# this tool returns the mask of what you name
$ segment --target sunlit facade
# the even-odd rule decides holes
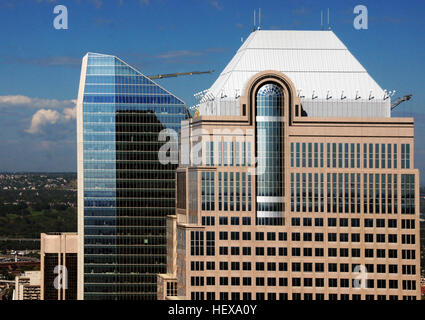
[[[115,56],[89,53],[83,59],[77,110],[78,138],[78,218],[79,249],[78,298],[98,300],[147,300],[156,298],[156,274],[165,271],[166,256],[165,235],[165,217],[175,212],[175,164],[162,165],[158,159],[158,151],[164,142],[158,141],[158,134],[165,129],[179,130],[181,121],[189,116],[185,103]]]
[[[252,33],[200,102],[200,116],[182,123],[182,143],[186,144],[194,157],[202,157],[200,163],[181,164],[177,170],[177,200],[176,215],[168,217],[167,258],[167,272],[158,276],[158,299],[179,300],[420,300],[419,170],[414,165],[414,118],[391,118],[390,113],[390,99],[348,51],[332,31],[269,31],[259,30]]]

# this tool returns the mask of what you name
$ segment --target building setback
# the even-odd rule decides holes
[[[419,172],[414,165],[414,122],[412,118],[390,118],[390,97],[376,83],[332,31],[254,31],[200,102],[200,116],[182,123],[181,142],[190,149],[192,160],[198,156],[202,159],[199,164],[183,162],[177,170],[177,191],[176,214],[168,217],[167,272],[158,276],[158,299],[231,300],[405,300],[420,299],[419,209]]]
[[[40,291],[41,275],[40,271],[26,271],[20,275],[15,277],[15,287],[13,295],[13,300],[40,300]]]
[[[189,116],[185,103],[115,56],[89,53],[83,59],[79,93],[77,105],[78,165],[78,223],[79,245],[78,274],[78,299],[111,300],[145,300],[156,299],[156,274],[165,272],[166,255],[165,236],[165,217],[175,212],[175,171],[177,164],[162,165],[158,159],[158,151],[164,142],[158,141],[158,134],[165,129],[179,130],[181,121]]]
[[[77,259],[78,237],[77,233],[41,233],[41,240],[40,261],[41,269],[41,300],[77,300]]]

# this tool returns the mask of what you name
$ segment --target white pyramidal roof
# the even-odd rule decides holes
[[[387,93],[379,86],[347,48],[332,31],[304,31],[282,30],[257,30],[252,32],[214,83],[200,102],[205,102],[212,97],[216,99],[235,99],[244,94],[243,90],[249,79],[257,73],[266,70],[274,70],[282,72],[292,80],[299,95],[307,108],[311,109],[309,115],[320,116],[342,116],[341,112],[329,110],[343,103],[352,106],[358,104],[364,105],[355,112],[351,112],[348,116],[389,116],[390,100]],[[216,111],[207,112],[201,108],[201,113],[212,113],[225,114],[224,112]],[[314,105],[320,105],[321,111],[314,109]],[[366,102],[375,107],[366,107]]]

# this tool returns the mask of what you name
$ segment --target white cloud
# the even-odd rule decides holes
[[[10,108],[15,107],[34,108],[39,109],[43,108],[56,109],[60,109],[67,108],[75,106],[76,100],[62,100],[50,99],[32,98],[27,96],[21,95],[9,95],[5,96],[0,96],[0,108]]]
[[[43,127],[50,124],[63,123],[76,119],[76,107],[72,108],[65,108],[62,113],[55,110],[49,109],[40,109],[34,114],[32,118],[30,127],[25,131],[31,134],[36,134],[42,132]]]
[[[61,114],[55,110],[46,109],[42,109],[40,110],[39,110],[33,115],[30,128],[26,130],[29,133],[34,134],[40,132],[42,127],[47,124],[56,124],[61,117]]]
[[[20,108],[29,110],[34,109],[38,109],[32,116],[31,124],[29,128],[24,131],[33,134],[40,133],[45,126],[50,124],[63,123],[76,119],[76,100],[66,100],[48,99],[34,98],[22,95],[9,95],[5,96],[0,96],[0,109],[11,110]]]
[[[65,108],[63,112],[63,117],[67,120],[77,119],[76,118],[76,107],[72,108]]]

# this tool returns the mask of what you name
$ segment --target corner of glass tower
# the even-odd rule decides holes
[[[109,300],[147,300],[156,298],[156,274],[166,272],[166,215],[174,214],[175,200],[175,171],[177,164],[162,165],[158,160],[158,152],[163,143],[157,140],[159,134],[164,128],[179,131],[181,122],[190,115],[184,102],[134,68],[115,56],[88,52],[83,58],[77,106],[78,194],[78,231],[79,235],[78,274],[78,299]]]

